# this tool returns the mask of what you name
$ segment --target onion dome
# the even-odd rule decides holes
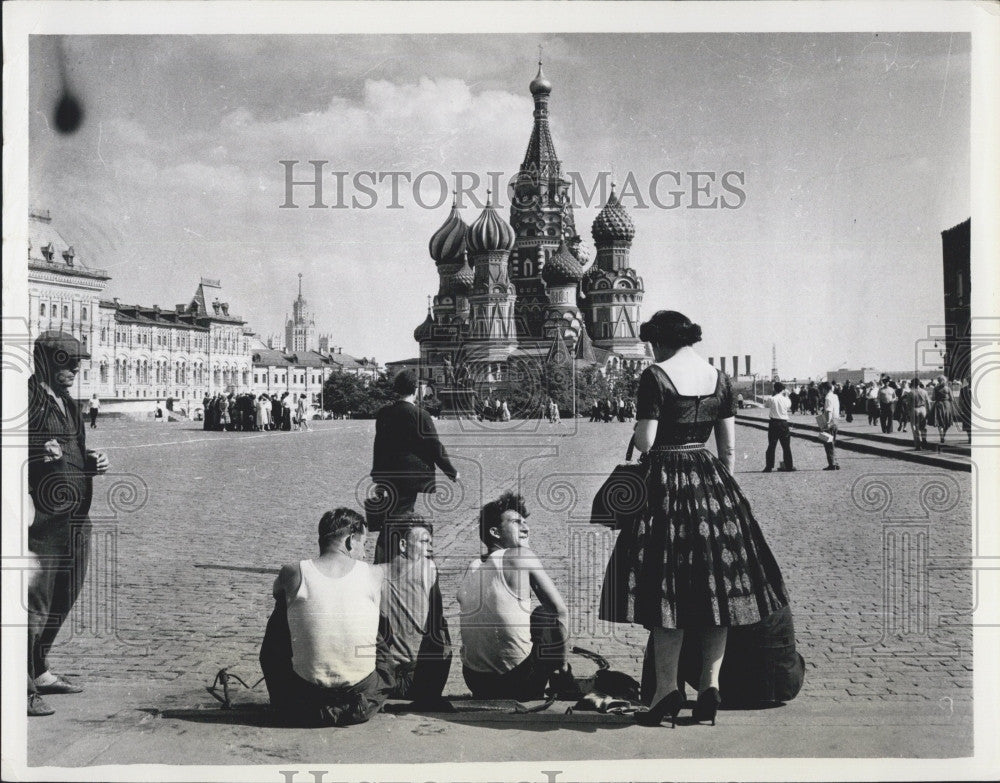
[[[465,248],[465,238],[467,226],[458,213],[457,200],[453,203],[452,210],[442,226],[434,233],[429,242],[429,254],[436,264],[452,264],[460,262]]]
[[[546,262],[540,275],[547,285],[559,285],[574,284],[580,281],[583,273],[581,264],[572,254],[565,242],[561,242],[559,248]]]
[[[530,83],[529,88],[532,95],[547,95],[551,93],[552,89],[552,84],[544,75],[542,69],[542,62],[539,63],[538,73],[534,80]]]
[[[451,289],[457,294],[462,295],[466,295],[471,292],[475,277],[474,271],[470,265],[467,256],[465,256],[461,267],[450,277]]]
[[[426,318],[414,331],[414,338],[419,344],[431,338],[433,333],[434,323],[430,308]]]
[[[488,199],[486,207],[481,214],[468,229],[466,235],[466,242],[470,252],[509,251],[513,246],[515,238],[513,230],[509,224],[500,217]]]
[[[603,244],[614,241],[630,241],[634,238],[635,232],[634,224],[629,214],[621,204],[614,192],[614,185],[612,185],[612,192],[606,204],[595,219],[592,225],[592,235],[596,244]]]

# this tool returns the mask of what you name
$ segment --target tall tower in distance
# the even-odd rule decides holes
[[[512,183],[514,193],[510,211],[510,224],[515,234],[515,243],[510,259],[511,280],[516,290],[515,318],[520,339],[537,339],[543,335],[544,323],[550,301],[541,270],[564,242],[576,260],[580,240],[575,227],[569,180],[564,177],[554,146],[549,125],[549,101],[553,85],[544,75],[540,59],[537,76],[528,86],[534,101],[533,128],[522,164]]]
[[[779,378],[776,360],[776,344],[772,344],[772,362],[771,377],[773,383],[779,380]]]
[[[302,274],[298,273],[299,286],[298,295],[293,304],[293,317],[286,322],[286,329],[285,350],[289,353],[302,353],[318,350],[318,346],[315,322],[312,314],[306,310],[307,303],[302,294]]]

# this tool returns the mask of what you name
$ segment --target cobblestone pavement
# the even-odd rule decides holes
[[[208,433],[189,423],[158,424],[108,420],[89,433],[89,446],[109,453],[113,473],[97,482],[95,544],[87,586],[52,654],[54,669],[92,683],[170,681],[178,694],[200,694],[219,668],[227,665],[250,682],[259,678],[258,647],[271,606],[272,569],[315,554],[316,523],[325,509],[342,504],[358,506],[357,490],[370,468],[373,421],[317,422],[308,433]],[[822,446],[793,440],[797,474],[761,474],[766,435],[749,427],[737,427],[737,475],[782,569],[791,593],[799,646],[809,665],[800,701],[926,702],[971,700],[971,497],[973,476],[849,452],[840,453],[841,472],[825,472]],[[438,427],[463,477],[459,486],[442,479],[443,493],[433,497],[437,558],[453,635],[458,638],[456,587],[465,565],[479,553],[475,511],[503,489],[519,487],[530,507],[531,539],[570,605],[574,643],[605,654],[615,667],[637,675],[646,634],[642,629],[598,623],[595,607],[613,534],[585,523],[593,493],[623,453],[630,432],[626,425],[563,421],[561,425],[479,425],[448,420]],[[456,662],[446,693],[467,694]]]

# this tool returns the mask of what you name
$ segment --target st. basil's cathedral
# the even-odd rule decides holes
[[[553,88],[539,64],[538,75],[529,85],[534,102],[534,125],[522,165],[511,185],[512,202],[508,224],[488,199],[485,208],[470,226],[463,221],[456,202],[444,223],[429,240],[429,253],[439,273],[439,287],[424,322],[413,333],[420,346],[420,362],[424,377],[445,381],[448,367],[462,368],[474,385],[503,386],[511,362],[575,358],[577,365],[596,365],[609,372],[640,370],[653,359],[638,335],[644,286],[628,257],[636,227],[613,190],[591,227],[597,257],[590,264],[575,226],[569,181],[564,176],[549,129],[549,99]]]

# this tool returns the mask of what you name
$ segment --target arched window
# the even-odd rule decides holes
[[[87,320],[88,318],[88,312],[87,307],[82,307],[81,312],[81,319],[83,320]]]
[[[63,305],[63,318],[69,318],[69,308],[67,305]]]
[[[45,303],[41,303],[39,307],[39,313],[42,318],[46,315],[46,305]]]

